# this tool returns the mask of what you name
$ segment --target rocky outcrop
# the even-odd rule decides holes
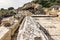
[[[25,11],[27,10],[31,12],[33,14],[45,14],[45,13],[42,9],[42,5],[32,2],[30,2],[23,5],[23,7],[19,8],[18,7],[18,12],[22,10],[26,10]],[[20,10],[19,11],[19,9],[20,9]]]
[[[22,10],[17,13],[23,15],[27,16],[31,16],[32,14],[30,11],[26,10]]]
[[[24,5],[22,9],[28,9],[32,8],[36,10],[36,9],[39,10],[40,10],[41,7],[42,9],[42,5],[38,4],[31,2],[33,3],[28,3]]]
[[[40,26],[41,25],[37,25],[37,23],[32,19],[34,18],[32,18],[28,16],[23,20],[23,21],[21,25],[20,26],[17,38],[17,40],[49,40],[47,36],[45,34],[40,28],[39,30]]]

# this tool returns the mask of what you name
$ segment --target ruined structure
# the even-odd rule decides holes
[[[27,3],[23,6],[24,7],[18,8],[18,12],[22,10],[26,11],[27,10],[31,12],[33,14],[37,14],[35,15],[41,14],[45,14],[45,13],[42,9],[42,5],[31,2]]]
[[[59,28],[60,24],[60,19],[59,21],[60,17],[60,12],[57,13],[56,11],[52,11],[46,12],[49,14],[47,15],[42,9],[41,10],[42,6],[33,2],[28,2],[30,3],[26,3],[23,7],[18,8],[17,11],[13,10],[10,10],[8,14],[5,14],[5,16],[9,16],[10,17],[3,18],[0,25],[0,40],[60,40],[60,26]],[[59,8],[59,7],[58,6],[58,8]],[[14,12],[11,12],[12,11]],[[12,13],[12,14],[11,15],[11,13]],[[59,16],[56,16],[57,15]],[[4,30],[3,31],[3,29],[4,29]]]
[[[49,16],[45,17],[41,16],[43,17],[33,17],[35,21],[39,23],[39,25],[41,25],[43,30],[45,34],[49,37],[51,37],[50,40],[52,38],[54,40],[60,40],[60,29],[59,24],[60,26],[60,21],[56,19],[58,18],[56,17],[47,17]],[[40,27],[40,29],[41,29],[41,28]],[[43,28],[44,28],[45,29],[43,29]],[[47,31],[47,32],[46,33],[46,31]]]
[[[44,28],[40,29],[42,27],[39,25],[34,21],[33,20],[32,18],[27,16],[22,23],[19,29],[19,34],[18,32],[17,40],[53,40],[47,36],[42,29]]]
[[[0,40],[15,40],[11,37],[14,36],[15,31],[19,28],[20,22],[21,24],[22,19],[24,19],[24,16],[20,17],[22,16],[20,16],[19,20],[15,18],[14,19],[14,15],[13,17],[5,18],[2,20],[0,27]]]

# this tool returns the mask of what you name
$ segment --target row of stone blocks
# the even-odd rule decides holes
[[[14,24],[12,26],[8,27],[1,26],[0,29],[0,40],[11,40],[11,36],[13,36],[15,31],[16,31],[20,24],[19,24],[22,20],[24,17],[21,17],[20,20],[15,20]]]

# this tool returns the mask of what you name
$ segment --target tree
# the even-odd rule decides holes
[[[60,4],[60,0],[56,0],[56,2]]]
[[[32,0],[36,2],[34,3],[40,3],[44,0]]]
[[[15,8],[13,7],[9,7],[8,10],[13,10]]]
[[[60,4],[60,0],[32,0],[36,2],[34,3],[39,3],[40,4],[44,7],[49,7],[53,5]]]
[[[1,10],[4,10],[4,8],[1,8]]]

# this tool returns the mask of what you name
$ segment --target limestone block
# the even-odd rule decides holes
[[[0,40],[11,40],[11,30],[10,30],[5,27],[0,27]]]
[[[23,20],[25,21],[21,22],[24,23],[20,26],[19,31],[17,38],[17,40],[42,40],[40,39],[45,40],[48,40],[47,36],[43,33],[45,32],[43,32],[38,28],[41,26],[36,25],[36,22],[30,17],[25,17],[27,18]],[[40,37],[41,37],[42,38],[40,38]]]
[[[7,21],[2,21],[1,25],[5,27],[11,26],[11,24]]]

